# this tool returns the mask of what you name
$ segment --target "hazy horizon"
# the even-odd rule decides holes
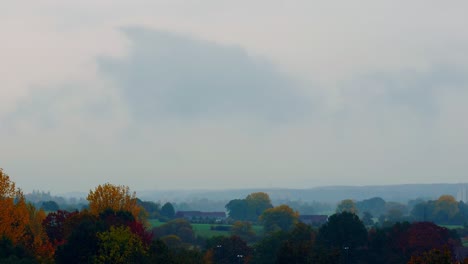
[[[298,0],[294,2],[260,0],[256,1],[118,1],[114,0],[69,2],[48,0],[28,3],[10,2],[1,4],[0,13],[2,39],[0,49],[0,165],[24,191],[40,190],[61,193],[73,191],[85,192],[104,182],[127,185],[133,190],[167,189],[303,188],[339,185],[375,185],[421,183],[462,183],[468,174],[468,34],[465,2],[407,1],[343,3]]]

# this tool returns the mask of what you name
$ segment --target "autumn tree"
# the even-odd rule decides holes
[[[258,218],[264,211],[273,207],[271,200],[268,194],[263,192],[256,192],[248,195],[245,200],[247,201],[248,206],[254,215],[255,219],[252,220],[258,220],[255,218]]]
[[[15,183],[11,181],[9,176],[1,168],[0,171],[0,237],[4,237],[10,239],[14,246],[23,239],[25,234],[26,228],[29,223],[29,215],[27,205],[24,196],[21,191],[22,190],[16,188]]]
[[[452,255],[449,249],[447,248],[443,248],[445,249],[433,249],[429,251],[425,252],[421,254],[412,256],[408,264],[452,264]]]
[[[272,232],[281,230],[288,231],[296,224],[298,220],[299,214],[287,205],[282,205],[265,210],[259,219],[261,223],[263,223],[265,232]]]
[[[240,237],[242,239],[248,242],[252,241],[255,237],[255,233],[253,229],[252,224],[251,222],[243,221],[237,221],[232,225],[231,230],[231,235]]]
[[[116,212],[121,211],[128,211],[133,215],[135,219],[142,219],[142,209],[137,203],[136,194],[135,192],[131,193],[128,186],[120,186],[107,183],[106,184],[95,187],[95,191],[91,190],[86,199],[89,201],[89,209],[92,214],[98,215],[108,209],[111,209]]]

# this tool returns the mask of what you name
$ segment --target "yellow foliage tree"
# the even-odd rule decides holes
[[[437,214],[440,212],[442,212],[450,217],[452,217],[459,213],[458,203],[454,197],[450,195],[443,195],[439,197],[439,198],[435,203],[435,214]]]
[[[265,210],[259,218],[260,222],[262,222],[264,226],[264,232],[273,232],[281,230],[285,231],[289,231],[298,222],[299,214],[298,212],[293,210],[292,208],[287,205],[282,205],[278,206]]]
[[[95,263],[113,263],[117,264],[132,263],[138,263],[138,259],[147,254],[147,250],[139,237],[131,232],[129,227],[116,227],[112,226],[109,231],[97,233],[97,236],[99,240],[99,253],[95,260]]]
[[[131,193],[128,186],[120,186],[107,183],[106,184],[95,187],[95,191],[91,190],[87,197],[89,204],[90,212],[96,215],[108,209],[111,209],[115,211],[127,211],[131,213],[136,219],[141,219],[143,212],[141,206],[137,205],[136,192]]]

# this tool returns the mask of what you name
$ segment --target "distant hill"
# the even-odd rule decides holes
[[[376,197],[380,197],[387,201],[403,202],[405,203],[409,200],[420,198],[429,199],[436,199],[441,195],[446,194],[456,196],[459,189],[462,184],[445,184],[415,184],[393,185],[365,186],[336,186],[318,187],[307,189],[267,188],[243,189],[198,190],[157,190],[137,191],[137,196],[144,200],[163,201],[173,201],[178,202],[202,199],[217,200],[227,200],[243,198],[250,193],[259,191],[268,193],[273,201],[290,200],[300,200],[304,202],[310,202],[314,201],[330,203],[335,203],[345,199],[361,200]]]

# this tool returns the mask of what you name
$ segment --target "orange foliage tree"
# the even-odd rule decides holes
[[[15,245],[23,239],[26,230],[26,226],[29,222],[28,211],[24,197],[21,190],[17,189],[14,182],[11,181],[9,176],[1,169],[0,170],[0,236],[8,238]]]
[[[87,197],[89,204],[90,212],[93,214],[98,215],[108,209],[112,209],[114,211],[127,211],[131,213],[136,219],[141,219],[143,216],[143,211],[141,207],[137,204],[136,194],[135,192],[131,193],[128,186],[120,186],[107,183],[106,184],[97,186],[94,191],[92,189]]]
[[[45,218],[45,214],[43,210],[38,210],[32,205],[26,203],[24,196],[20,189],[16,188],[15,183],[11,181],[9,176],[0,168],[0,236],[9,239],[13,245],[21,244],[33,254],[40,263],[43,263],[52,261],[54,252],[53,248],[49,242],[46,234],[42,226],[42,222]]]

